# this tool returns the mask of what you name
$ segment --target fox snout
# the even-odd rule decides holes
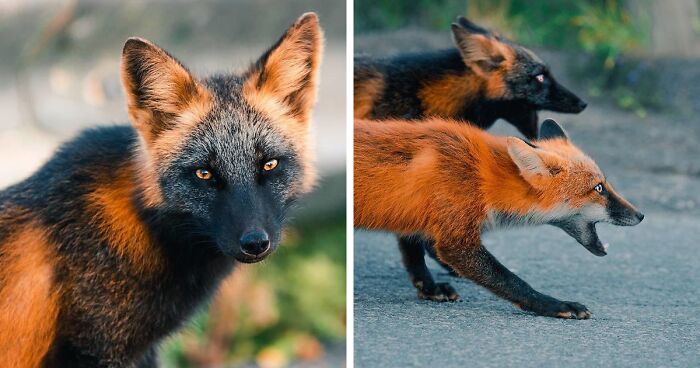
[[[587,107],[587,103],[570,91],[558,83],[554,82],[550,89],[548,96],[548,100],[545,104],[545,108],[553,111],[567,113],[580,113]]]
[[[246,232],[242,235],[239,241],[240,243],[240,254],[237,255],[237,259],[245,263],[253,263],[263,259],[272,251],[272,248],[270,238],[267,232],[262,229],[255,229]]]
[[[645,217],[643,213],[639,211],[636,207],[616,193],[610,193],[607,209],[608,215],[611,223],[618,226],[634,226],[640,223]]]
[[[218,247],[222,253],[234,258],[238,261],[244,263],[255,263],[263,260],[276,249],[276,243],[272,236],[262,227],[254,227],[249,230],[243,231],[240,236],[225,237],[230,240],[220,239]]]
[[[226,197],[218,211],[213,213],[217,245],[220,251],[226,255],[244,263],[254,263],[263,260],[275,250],[280,237],[282,225],[283,209],[275,200],[254,188],[239,187]]]

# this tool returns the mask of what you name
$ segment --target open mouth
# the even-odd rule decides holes
[[[554,223],[554,225],[559,227],[575,239],[588,250],[593,254],[601,257],[607,255],[608,243],[602,243],[598,236],[596,229],[596,222],[590,222],[586,223],[582,222],[570,221],[568,222],[564,222]]]
[[[603,243],[599,240],[601,239],[596,239],[596,241],[592,243],[586,244],[584,244],[584,247],[590,251],[593,254],[597,256],[602,256],[600,257],[607,255],[608,244],[607,243]]]
[[[586,231],[582,232],[581,237],[576,239],[588,250],[593,254],[597,256],[603,256],[607,255],[608,243],[602,243],[598,236],[595,226],[595,223],[589,223],[586,227]]]

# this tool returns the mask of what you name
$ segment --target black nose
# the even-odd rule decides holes
[[[643,213],[639,212],[637,213],[636,214],[637,219],[641,222],[644,218],[645,217]]]
[[[241,251],[246,255],[255,257],[259,256],[267,251],[270,247],[270,241],[268,235],[265,231],[261,230],[255,230],[244,233],[240,240],[241,246]]]
[[[587,103],[585,101],[581,100],[580,100],[578,104],[578,106],[581,111],[585,109],[587,107]]]

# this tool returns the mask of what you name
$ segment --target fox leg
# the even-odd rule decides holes
[[[463,241],[441,242],[436,244],[437,255],[461,275],[488,289],[499,297],[509,300],[521,309],[545,316],[575,319],[589,319],[592,313],[583,305],[575,302],[561,301],[537,291],[505,267],[477,241],[476,244],[467,244]]]
[[[427,238],[423,238],[421,244],[427,254],[437,262],[441,267],[447,271],[450,276],[455,277],[459,277],[459,274],[455,271],[447,264],[441,260],[437,255],[435,249],[433,240]]]
[[[415,286],[418,292],[418,297],[422,299],[437,301],[456,301],[459,297],[454,288],[449,283],[436,283],[426,265],[424,255],[425,255],[423,243],[429,240],[419,235],[416,234],[412,235],[399,237],[399,247],[402,254],[402,260],[414,286]]]

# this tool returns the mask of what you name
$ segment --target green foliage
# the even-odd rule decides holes
[[[354,0],[354,6],[355,20],[354,25],[356,32],[360,32],[380,30],[391,30],[411,26],[433,29],[446,29],[453,20],[456,14],[463,14],[467,8],[464,0],[422,0],[406,1],[384,0]]]

